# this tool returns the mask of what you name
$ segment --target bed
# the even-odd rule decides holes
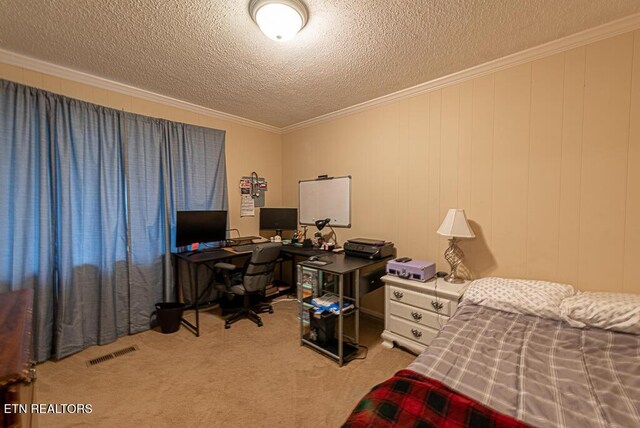
[[[425,351],[405,369],[376,387],[362,399],[344,426],[488,426],[587,427],[640,427],[640,296],[608,293],[578,293],[571,287],[537,281],[518,281],[515,288],[513,281],[493,278],[471,284],[459,309]]]

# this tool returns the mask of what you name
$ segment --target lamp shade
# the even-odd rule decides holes
[[[328,219],[315,220],[315,224],[318,230],[322,230],[325,226],[329,225],[329,224],[331,220],[330,218],[326,218]]]
[[[442,223],[437,231],[439,235],[448,237],[465,238],[474,238],[475,236],[468,223],[465,213],[463,209],[449,209]]]

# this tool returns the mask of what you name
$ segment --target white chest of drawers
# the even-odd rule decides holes
[[[391,348],[396,344],[405,348],[417,354],[422,352],[436,335],[440,329],[455,312],[469,281],[462,284],[450,284],[440,277],[437,281],[433,280],[426,283],[402,279],[394,276],[386,275],[382,279],[385,283],[385,329],[382,335],[384,346]]]

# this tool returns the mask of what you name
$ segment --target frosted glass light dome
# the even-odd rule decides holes
[[[281,42],[292,39],[306,23],[307,17],[307,12],[304,4],[297,0],[253,0],[249,5],[251,16],[258,25],[263,33],[273,40]]]

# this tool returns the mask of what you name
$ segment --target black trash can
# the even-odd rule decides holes
[[[155,303],[157,317],[162,333],[167,334],[173,333],[179,330],[185,306],[183,303]]]
[[[335,338],[335,327],[336,315],[333,313],[325,311],[320,314],[314,314],[314,308],[310,308],[309,312],[311,340],[321,345],[326,345]]]

